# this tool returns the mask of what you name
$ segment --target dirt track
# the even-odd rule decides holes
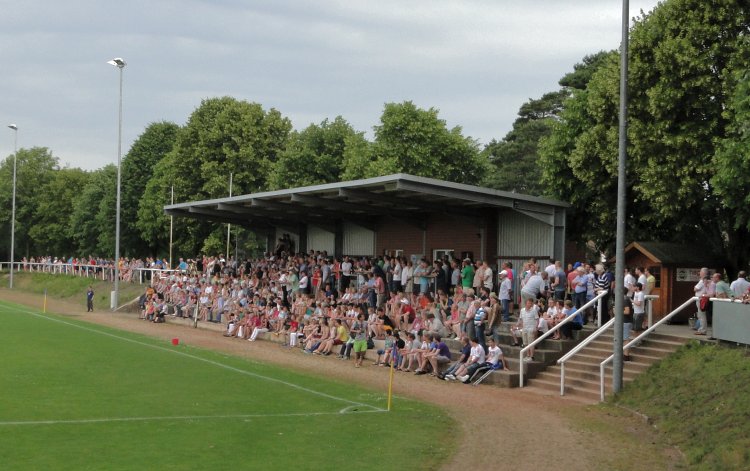
[[[488,386],[473,387],[440,381],[428,376],[398,373],[394,386],[394,393],[434,403],[448,411],[461,426],[460,434],[451,433],[460,443],[454,456],[444,465],[443,469],[497,469],[542,470],[658,469],[673,464],[674,450],[659,447],[656,435],[650,427],[634,419],[601,412],[598,408],[577,405],[552,397],[544,397],[522,389],[505,389]],[[381,390],[387,387],[387,369],[370,366],[355,370],[353,364],[287,350],[267,342],[250,343],[222,337],[218,332],[170,324],[155,324],[137,320],[136,315],[103,311],[86,314],[84,306],[58,301],[49,301],[48,311],[103,325],[140,333],[167,340],[176,337],[185,343],[296,369],[317,372],[328,377],[351,381]],[[40,297],[27,293],[0,289],[0,298],[41,309]],[[640,447],[641,443],[652,448],[651,457],[657,461],[647,466],[638,455],[650,453],[648,449]],[[618,440],[619,433],[628,434],[628,439]],[[585,422],[594,426],[581,426]]]

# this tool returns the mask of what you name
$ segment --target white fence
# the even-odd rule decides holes
[[[55,274],[71,275],[106,281],[114,281],[114,267],[97,265],[63,263],[13,262],[13,266],[14,272],[37,272]],[[177,270],[172,270],[145,268],[128,268],[127,271],[121,269],[120,278],[123,282],[128,272],[132,272],[129,281],[133,283],[143,284],[152,282],[154,272],[163,273],[169,273]],[[11,265],[10,262],[0,262],[0,271],[7,271]]]

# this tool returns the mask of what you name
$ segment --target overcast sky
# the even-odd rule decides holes
[[[370,136],[385,103],[411,100],[423,108],[436,107],[449,126],[462,125],[464,133],[484,143],[503,137],[510,129],[520,104],[557,88],[557,80],[585,55],[619,47],[621,0],[430,1],[388,0],[161,1],[27,0],[16,2],[0,0],[0,123],[0,157],[13,153],[13,132],[4,125],[17,123],[19,147],[48,146],[62,163],[91,170],[117,161],[118,70],[105,62],[119,56],[128,62],[124,71],[123,156],[148,123],[165,120],[183,124],[204,98],[228,95],[278,109],[297,129],[340,115]],[[657,0],[630,0],[631,17],[655,7]]]

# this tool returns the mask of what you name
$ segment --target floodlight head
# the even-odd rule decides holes
[[[115,66],[121,69],[125,67],[126,66],[126,62],[121,58],[115,58],[107,62],[109,64],[113,66]]]
[[[18,130],[18,128],[16,124],[12,124],[8,125],[8,128],[12,129],[16,131]]]

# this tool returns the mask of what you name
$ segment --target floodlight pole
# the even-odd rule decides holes
[[[174,216],[170,214],[170,222],[169,245],[169,267],[174,270],[174,266],[172,262],[173,246],[173,220]],[[174,184],[171,187],[171,204],[174,205]]]
[[[227,233],[226,252],[226,256],[227,264],[229,260],[230,246],[230,238],[231,228],[231,224],[230,222],[227,226]],[[230,173],[229,184],[229,195],[230,199],[232,197],[233,177],[233,173]]]
[[[622,9],[622,30],[620,72],[620,94],[618,172],[617,203],[616,243],[615,256],[616,260],[615,287],[615,307],[614,342],[613,375],[613,393],[618,393],[622,390],[623,376],[623,340],[624,302],[623,295],[625,262],[624,257],[624,252],[626,225],[626,178],[627,144],[627,106],[629,22],[629,0],[623,0]]]
[[[16,124],[11,124],[7,126],[14,131],[14,151],[13,168],[12,191],[12,206],[11,229],[10,260],[10,267],[9,288],[13,290],[14,264],[15,226],[16,193],[17,173],[17,142],[18,128]]]
[[[114,290],[112,300],[112,311],[116,310],[119,303],[119,270],[120,248],[120,217],[121,195],[121,153],[122,131],[122,114],[123,92],[123,70],[127,63],[121,58],[115,58],[107,63],[114,66],[119,69],[119,104],[118,127],[118,155],[117,174],[116,197],[115,256],[114,265]]]

